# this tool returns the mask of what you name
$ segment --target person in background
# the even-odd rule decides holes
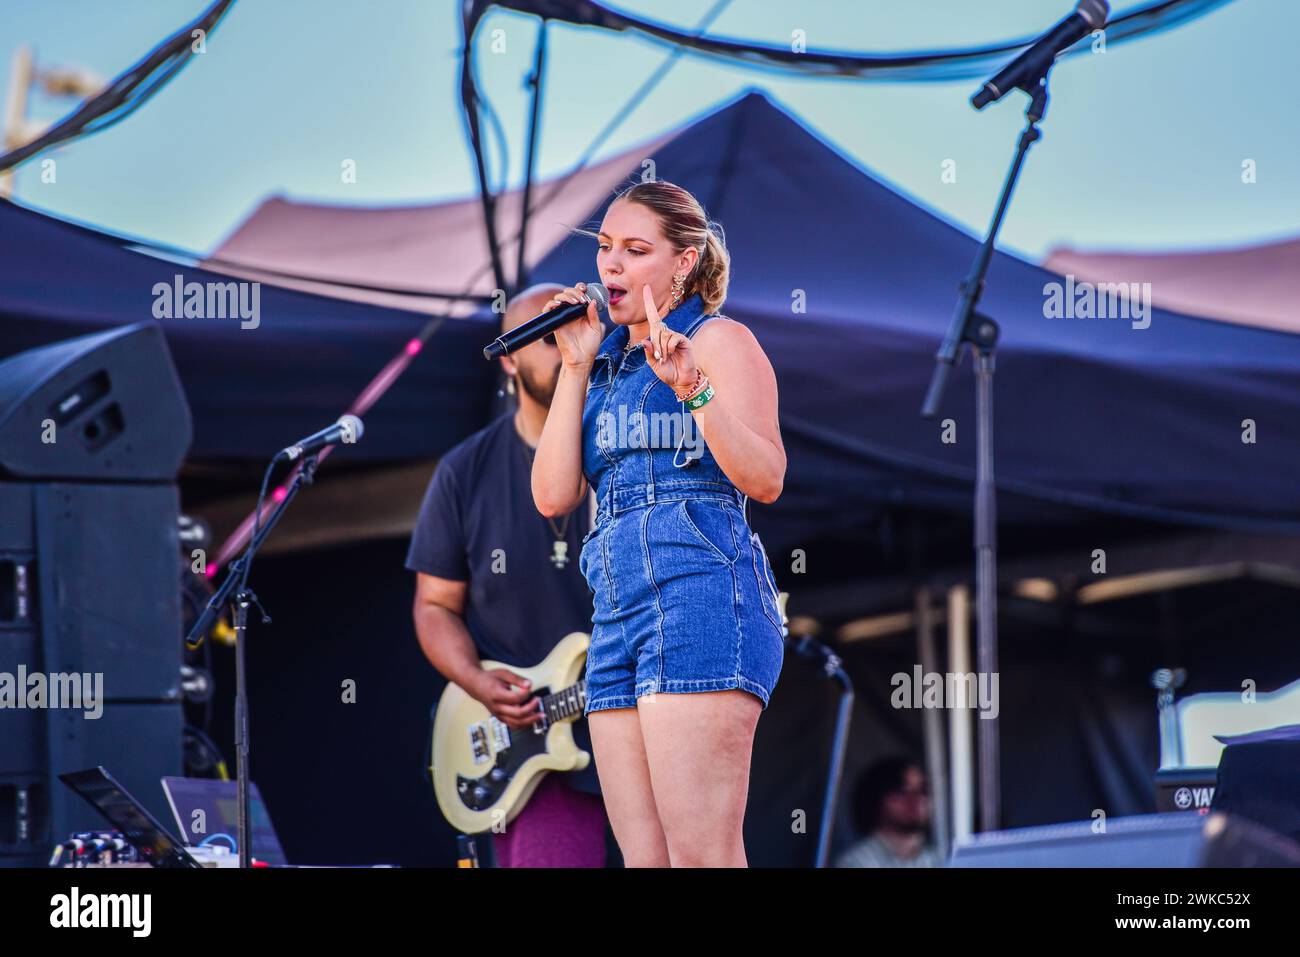
[[[485,671],[480,662],[485,659],[524,669],[538,664],[567,633],[591,631],[592,597],[576,561],[591,520],[589,502],[581,502],[569,514],[546,518],[534,507],[530,486],[532,460],[555,390],[561,359],[552,335],[499,359],[519,408],[507,412],[445,454],[430,481],[411,540],[406,567],[418,574],[413,616],[420,647],[435,669],[467,692],[512,729],[525,729],[537,720],[541,703],[523,678],[506,666]],[[518,816],[500,833],[492,832],[492,848],[500,867],[604,867],[607,821],[594,758],[581,772],[548,772]],[[560,285],[537,285],[518,294],[508,305],[501,328],[504,333],[539,314]],[[592,746],[585,717],[574,722],[574,744],[590,753]],[[504,555],[506,574],[493,565]]]
[[[935,867],[944,865],[941,856],[928,840],[932,811],[926,775],[917,762],[905,756],[893,756],[872,765],[863,774],[854,793],[853,810],[858,832],[865,836],[842,852],[835,860],[833,866],[839,868],[870,867]]]

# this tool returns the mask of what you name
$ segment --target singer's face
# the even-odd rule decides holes
[[[662,232],[656,213],[640,203],[618,200],[609,207],[600,228],[597,267],[600,280],[610,292],[609,315],[614,322],[625,326],[646,321],[642,287],[649,285],[662,315],[671,299],[673,274],[681,268],[682,255],[675,252]]]

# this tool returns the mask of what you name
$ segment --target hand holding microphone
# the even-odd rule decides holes
[[[598,311],[608,308],[608,294],[603,285],[580,283],[567,287],[546,303],[546,309],[542,314],[495,339],[483,351],[485,358],[491,360],[519,350],[539,339],[553,335],[565,365],[571,368],[583,368],[591,364],[605,335]]]
[[[577,319],[555,329],[554,335],[564,363],[571,368],[582,368],[590,366],[605,336],[605,331],[598,312],[607,305],[608,299],[603,287],[596,284],[590,289],[586,283],[579,282],[557,294],[546,306],[547,311],[565,303],[579,304],[586,302],[588,307]]]

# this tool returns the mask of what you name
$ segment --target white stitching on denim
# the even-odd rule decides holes
[[[634,677],[636,656],[627,639],[626,630],[626,616],[616,603],[617,596],[613,589],[609,572],[608,555],[608,547],[609,534],[601,537],[603,566],[606,574],[605,588],[607,593],[612,594],[615,599],[611,606],[617,616],[620,636],[624,649],[632,663]]]
[[[636,408],[641,417],[642,423],[649,421],[645,410],[646,402],[656,382],[660,381],[657,376],[651,375],[651,381],[643,390],[637,402]],[[645,436],[647,444],[645,460],[647,468],[648,481],[647,485],[649,489],[652,502],[653,500],[655,487],[654,456],[653,451],[648,448],[649,435]]]
[[[732,577],[733,593],[733,616],[735,624],[735,646],[733,672],[737,681],[740,677],[741,650],[743,641],[743,631],[742,627],[743,613],[740,585],[734,563],[728,566]],[[730,528],[730,519],[728,515],[728,525]],[[739,548],[736,555],[739,557]]]
[[[587,670],[589,683],[592,675],[592,660],[596,651],[595,636],[593,628],[592,642],[588,650],[588,663]],[[619,634],[619,640],[622,644],[625,652],[629,652],[627,657],[631,660],[621,616],[618,620]],[[604,697],[593,699],[589,697],[588,701],[593,701],[597,703],[613,699],[622,699],[629,696],[623,695],[605,695]],[[608,649],[608,645],[602,642],[600,649],[600,654]],[[635,682],[635,664],[633,660],[631,667],[633,674],[632,682]],[[610,657],[617,658],[616,654],[611,651]]]
[[[734,677],[714,679],[674,679],[662,682],[656,690],[665,694],[716,691],[737,689],[746,691],[760,698],[761,702],[766,705],[770,698],[771,690],[761,683],[753,680],[738,672]]]
[[[584,716],[595,711],[612,709],[612,708],[635,707],[635,696],[631,697],[631,704],[617,703],[628,701],[630,696],[620,695],[617,696],[609,696],[593,701],[589,700]]]
[[[611,599],[610,606],[615,613],[622,613],[618,603],[617,594],[613,587],[609,568],[608,551],[608,534],[601,537],[599,541],[602,567],[606,576],[603,582],[605,592]]]
[[[756,584],[760,591],[760,605],[764,614],[778,629],[784,633],[784,628],[779,619],[779,596],[776,590],[774,580],[769,580],[761,566],[771,565],[764,547],[756,532],[751,531],[751,552]],[[776,617],[769,613],[763,594],[764,590],[773,597],[773,606],[777,611]]]
[[[657,665],[656,686],[663,678],[664,658],[663,654],[664,640],[663,625],[665,617],[661,602],[661,597],[658,585],[656,581],[648,544],[648,528],[649,520],[656,503],[651,503],[644,511],[641,526],[641,540],[646,572],[655,596],[655,605],[658,616],[656,626],[659,637],[659,643],[656,651]]]

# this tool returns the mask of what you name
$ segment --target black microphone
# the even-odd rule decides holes
[[[494,340],[482,350],[486,360],[496,359],[529,345],[585,314],[587,309],[587,303],[575,304],[566,302],[547,312],[525,322]],[[588,299],[595,302],[598,311],[605,311],[610,303],[607,289],[599,283],[587,284],[584,290]]]
[[[353,444],[362,437],[364,429],[362,421],[355,415],[345,414],[335,423],[317,432],[278,452],[275,457],[275,461],[293,461],[304,455],[315,452],[327,446],[338,444]]]
[[[1105,25],[1109,12],[1107,0],[1079,0],[1074,12],[1061,21],[992,78],[970,100],[977,111],[990,103],[998,101],[1013,89],[1035,81],[1044,74],[1058,54],[1092,31]]]

